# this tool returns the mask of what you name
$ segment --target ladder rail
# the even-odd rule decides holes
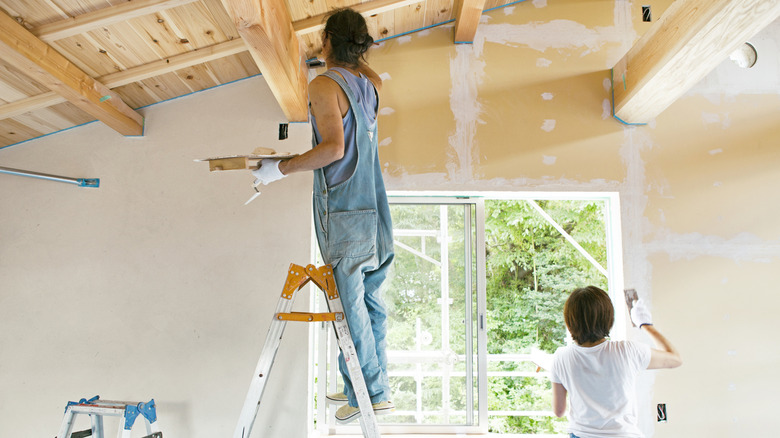
[[[359,419],[364,438],[379,438],[380,435],[376,418],[356,351],[346,317],[342,317],[333,322],[339,346],[345,356],[345,361],[361,414]],[[345,315],[342,302],[340,296],[336,290],[335,280],[329,264],[318,269],[322,277],[314,280],[324,290],[328,304],[328,310],[333,313]],[[332,284],[323,280],[333,279]],[[324,289],[333,287],[333,291]],[[310,265],[307,269],[314,267]]]
[[[234,438],[249,438],[251,433],[279,346],[288,320],[309,322],[320,321],[331,321],[339,346],[344,354],[348,373],[353,385],[361,414],[360,425],[365,438],[381,438],[376,419],[356,351],[337,289],[331,265],[326,265],[318,268],[311,264],[305,268],[291,263],[286,282],[272,321],[254,374],[234,434]],[[312,314],[290,313],[294,298],[294,293],[302,288],[311,279],[325,294],[331,314],[327,316]]]
[[[274,317],[269,328],[258,363],[255,370],[241,413],[238,424],[234,433],[234,438],[246,438],[250,436],[254,421],[259,410],[259,405],[265,390],[266,385],[285,329],[287,321],[278,319]],[[274,314],[289,313],[294,300],[281,297]]]

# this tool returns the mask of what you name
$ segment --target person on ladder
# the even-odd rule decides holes
[[[380,287],[394,258],[391,216],[378,157],[377,113],[378,109],[378,94],[383,80],[366,64],[365,55],[373,43],[364,18],[352,9],[344,8],[329,13],[322,36],[322,52],[328,70],[309,83],[309,101],[313,148],[305,153],[287,160],[264,159],[252,174],[265,185],[295,172],[314,171],[314,221],[318,243],[325,263],[332,265],[336,282],[375,414],[388,414],[396,409],[391,401],[387,372],[386,341],[386,308],[380,296]],[[327,395],[328,401],[345,403],[336,413],[336,419],[343,424],[361,416],[342,352],[339,356],[339,366],[344,382],[344,393]]]

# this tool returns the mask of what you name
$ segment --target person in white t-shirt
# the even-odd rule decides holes
[[[632,322],[652,338],[656,348],[632,341],[612,341],[607,338],[614,322],[614,309],[608,294],[594,285],[573,291],[564,306],[564,321],[576,344],[559,348],[554,355],[551,370],[553,412],[561,418],[566,411],[566,399],[568,393],[570,402],[568,434],[573,438],[600,438],[604,437],[643,438],[642,434],[637,425],[637,412],[635,396],[636,377],[643,369],[675,368],[683,364],[680,355],[670,342],[653,327],[650,313],[641,299],[634,302],[631,312]]]

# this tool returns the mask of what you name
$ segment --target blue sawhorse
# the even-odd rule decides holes
[[[122,417],[118,438],[130,438],[132,426],[140,415],[144,418],[148,435],[143,438],[163,438],[157,422],[156,409],[154,398],[148,402],[131,402],[100,400],[98,395],[90,399],[82,399],[78,402],[68,402],[62,424],[57,438],[82,438],[90,436],[97,438],[105,438],[103,427],[103,415]],[[92,425],[91,429],[77,432],[72,432],[75,420],[76,414],[86,414],[90,415]]]

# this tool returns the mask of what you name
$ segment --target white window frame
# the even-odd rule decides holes
[[[472,279],[477,285],[477,323],[478,423],[472,426],[383,424],[381,428],[383,434],[486,434],[488,426],[487,395],[488,376],[487,371],[487,350],[488,328],[485,321],[486,309],[486,262],[484,200],[601,200],[605,202],[605,213],[607,266],[598,270],[607,272],[608,292],[616,310],[624,307],[623,289],[624,285],[622,256],[622,240],[619,192],[552,192],[530,191],[517,192],[451,191],[388,191],[388,197],[391,204],[475,204],[476,248],[476,278]],[[310,437],[361,434],[359,425],[337,425],[331,415],[325,422],[319,421],[316,429],[311,430]],[[313,323],[310,333],[311,346],[310,353],[312,366],[315,361],[322,363],[328,360],[326,348],[317,349],[313,342],[316,329],[321,335],[328,332],[328,350],[334,351],[333,334],[329,326]],[[318,379],[317,393],[322,394],[334,390],[337,379],[337,366],[331,358],[331,365],[327,379]],[[611,338],[617,340],[626,339],[627,329],[625,312],[615,311],[615,323],[611,332]],[[314,415],[321,419],[326,417],[326,410],[323,402],[314,410],[313,397],[309,397],[311,404],[309,424],[313,424]],[[545,415],[553,413],[547,411],[535,412],[512,411],[493,414],[506,415]],[[548,215],[547,219],[585,256],[589,257]],[[538,437],[543,435],[512,435],[517,436]],[[598,267],[598,263],[590,258],[588,259]]]

